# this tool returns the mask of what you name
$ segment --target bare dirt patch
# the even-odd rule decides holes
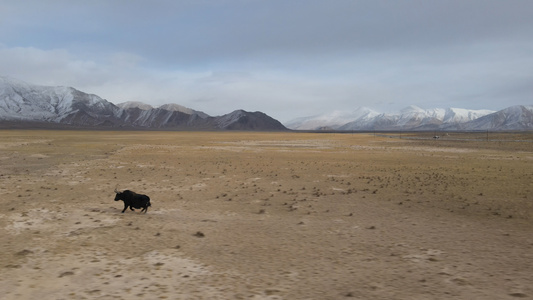
[[[0,291],[3,299],[429,299],[508,299],[533,297],[530,281],[533,276],[533,151],[511,145],[483,147],[480,141],[475,145],[449,141],[442,143],[384,138],[361,134],[156,132],[18,131],[0,131]],[[113,202],[116,185],[121,189],[130,189],[150,196],[152,204],[147,214],[129,211],[121,214],[122,202]]]

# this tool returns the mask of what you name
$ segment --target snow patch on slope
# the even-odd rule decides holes
[[[369,108],[362,107],[351,112],[339,110],[324,114],[307,117],[298,118],[291,121],[286,124],[287,128],[298,130],[312,130],[320,128],[325,129],[327,128],[336,129],[347,123],[359,120],[361,121],[370,119],[378,115],[379,113]]]

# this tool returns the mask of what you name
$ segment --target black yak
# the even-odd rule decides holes
[[[123,214],[129,206],[132,211],[135,209],[143,209],[140,211],[146,213],[149,206],[151,206],[150,199],[148,196],[142,194],[138,194],[134,192],[129,190],[125,190],[120,192],[115,189],[116,196],[114,200],[117,201],[122,200],[124,203],[124,208],[122,211]]]

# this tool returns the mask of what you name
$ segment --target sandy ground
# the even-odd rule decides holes
[[[527,151],[514,149],[512,144],[462,143],[389,139],[362,134],[151,132],[21,131],[0,131],[0,299],[462,299],[502,299],[533,298],[533,146]],[[129,211],[122,214],[123,202],[113,202],[116,185],[121,189],[129,189],[151,196],[152,205],[147,214]]]

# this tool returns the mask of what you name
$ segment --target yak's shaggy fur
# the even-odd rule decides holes
[[[142,194],[138,194],[130,190],[126,190],[122,192],[115,191],[116,195],[114,200],[117,201],[122,200],[124,203],[124,208],[121,213],[124,213],[128,207],[133,211],[136,209],[143,209],[140,211],[146,213],[149,206],[151,206],[150,199],[148,196]]]

